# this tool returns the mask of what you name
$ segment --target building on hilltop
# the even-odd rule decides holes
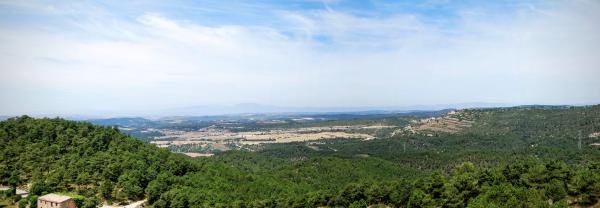
[[[48,194],[38,198],[37,205],[38,208],[75,208],[77,207],[74,200],[71,197],[62,195],[54,194]]]

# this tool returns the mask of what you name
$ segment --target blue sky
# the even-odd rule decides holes
[[[600,102],[600,58],[600,28],[596,25],[600,15],[600,2],[595,0],[509,1],[455,1],[449,0],[403,1],[296,0],[286,1],[0,1],[0,114],[150,114],[154,111],[191,106],[206,105],[218,106],[245,103],[295,107],[362,107],[424,105],[478,102],[521,104],[587,104]]]

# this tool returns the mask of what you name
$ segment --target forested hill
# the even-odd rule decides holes
[[[398,207],[555,207],[597,205],[600,192],[600,151],[589,145],[599,139],[588,133],[598,131],[600,106],[563,109],[550,109],[537,107],[469,110],[467,119],[474,121],[472,127],[453,133],[399,135],[384,139],[325,143],[310,149],[303,143],[270,146],[259,152],[230,151],[210,158],[193,159],[169,152],[120,133],[117,129],[61,119],[36,119],[24,116],[0,122],[0,184],[30,189],[31,195],[24,200],[5,192],[6,198],[24,205],[45,193],[58,192],[81,195],[86,199],[79,202],[81,207],[93,207],[102,202],[126,202],[145,198],[152,207],[364,207],[371,205]],[[579,133],[584,138],[580,149],[576,143]]]
[[[122,201],[129,199],[141,199],[145,197],[145,190],[150,182],[162,175],[173,176],[181,176],[189,172],[200,170],[200,165],[183,156],[177,155],[130,137],[125,136],[115,129],[108,127],[97,126],[84,122],[69,121],[61,119],[37,119],[24,116],[16,118],[12,118],[0,123],[0,184],[16,185],[33,184],[30,190],[33,195],[39,195],[45,192],[64,191],[74,192],[87,196],[94,196],[95,200],[104,199]]]

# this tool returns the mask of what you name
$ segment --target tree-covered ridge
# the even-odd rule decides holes
[[[152,207],[364,207],[368,205],[383,205],[393,207],[546,207],[589,206],[597,203],[600,192],[600,151],[588,144],[599,139],[586,136],[598,129],[599,106],[568,109],[497,109],[469,110],[475,122],[473,127],[454,134],[418,135],[406,135],[368,141],[344,140],[314,144],[301,143],[272,145],[259,152],[229,151],[209,158],[193,159],[169,152],[120,133],[117,129],[60,119],[35,119],[24,116],[0,122],[0,184],[24,187],[30,184],[31,198],[21,200],[25,204],[43,193],[59,191],[83,195],[86,199],[82,205],[91,207],[102,201],[122,202],[146,198]],[[527,121],[536,121],[528,117],[544,117],[538,125],[521,125]],[[583,135],[581,150],[577,138],[580,129]]]
[[[198,170],[200,166],[186,158],[169,152],[121,134],[118,130],[108,127],[98,126],[83,122],[68,121],[61,119],[36,119],[25,116],[9,119],[0,123],[0,176],[2,184],[19,185],[32,183],[31,192],[37,196],[45,192],[62,191],[71,191],[108,200],[124,201],[128,199],[140,199],[145,197],[145,189],[149,183],[157,178],[159,174],[183,175],[188,172]]]
[[[527,139],[543,139],[552,140],[552,138],[562,138],[576,139],[580,133],[583,138],[587,140],[588,135],[594,132],[600,132],[600,105],[593,106],[552,108],[548,107],[522,107],[466,110],[477,122],[475,126],[469,130],[475,132],[485,135],[500,134],[508,134],[517,135]]]
[[[591,145],[600,142],[600,138],[588,137],[595,132],[600,132],[600,105],[594,106],[570,108],[525,107],[465,110],[460,114],[466,119],[473,121],[472,126],[455,133],[445,133],[397,135],[390,138],[365,141],[352,141],[318,144],[319,151],[312,150],[304,144],[276,144],[266,148],[260,153],[281,158],[291,158],[333,156],[347,158],[352,158],[358,155],[369,155],[422,170],[450,169],[463,162],[469,161],[479,165],[490,166],[496,166],[531,157],[543,159],[552,159],[564,161],[570,164],[581,163],[600,160],[600,152],[597,146]]]

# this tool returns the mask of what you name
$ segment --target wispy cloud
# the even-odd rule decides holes
[[[0,83],[1,113],[57,112],[80,113],[95,111],[122,113],[151,111],[156,109],[203,104],[230,104],[251,102],[284,106],[379,106],[468,102],[473,101],[517,103],[575,103],[600,101],[600,87],[595,77],[600,77],[600,29],[593,20],[600,19],[600,2],[580,0],[546,3],[532,2],[503,5],[456,5],[451,2],[423,2],[411,5],[374,5],[360,13],[354,12],[362,6],[347,5],[343,2],[327,2],[320,6],[299,4],[287,6],[263,1],[255,6],[231,2],[233,8],[243,8],[241,13],[219,10],[224,4],[191,5],[178,7],[156,3],[137,5],[78,3],[0,2]],[[402,8],[390,13],[386,8]]]

